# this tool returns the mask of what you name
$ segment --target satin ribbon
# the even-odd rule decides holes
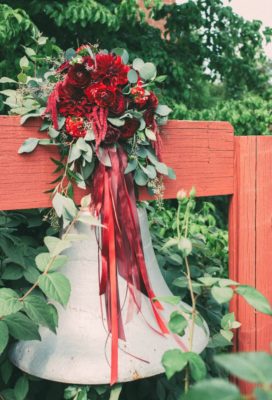
[[[105,296],[108,330],[111,334],[111,386],[118,381],[118,339],[125,340],[125,335],[119,295],[118,280],[119,275],[127,281],[128,303],[126,321],[132,320],[134,313],[141,312],[141,293],[145,293],[148,297],[159,329],[155,328],[147,321],[148,326],[157,333],[162,335],[169,333],[165,323],[160,313],[163,308],[159,301],[155,300],[155,295],[149,280],[144,257],[134,189],[133,177],[131,173],[124,174],[127,164],[127,155],[120,145],[116,147],[103,148],[105,153],[111,161],[111,167],[107,167],[100,162],[94,174],[92,185],[92,195],[93,205],[97,214],[101,216],[101,222],[106,228],[102,229],[101,238],[101,271],[99,287],[100,294]]]

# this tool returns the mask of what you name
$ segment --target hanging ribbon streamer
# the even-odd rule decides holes
[[[164,334],[169,332],[159,312],[162,308],[161,304],[155,300],[155,295],[150,284],[149,280],[142,247],[140,228],[136,204],[132,174],[124,174],[127,164],[127,155],[119,145],[117,148],[104,149],[104,154],[111,162],[111,168],[100,162],[93,179],[92,188],[93,203],[97,214],[101,214],[101,223],[106,227],[102,231],[102,246],[101,253],[102,259],[100,283],[100,295],[105,295],[108,329],[111,334],[111,385],[118,380],[118,339],[125,339],[125,335],[121,311],[118,284],[118,274],[127,281],[130,305],[134,303],[136,312],[141,312],[141,292],[145,292],[150,300],[151,306],[159,328],[157,333]],[[129,306],[127,320],[132,319],[133,307]]]

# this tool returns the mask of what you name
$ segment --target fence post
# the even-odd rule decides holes
[[[229,255],[230,277],[242,284],[247,284],[255,287],[271,300],[270,266],[272,258],[272,231],[271,227],[272,207],[272,137],[235,137],[234,175],[234,193],[231,199],[229,218]],[[255,312],[241,297],[236,297],[232,304],[232,308],[237,318],[242,324],[236,336],[235,351],[269,351],[272,338],[272,318]],[[252,389],[252,385],[241,382],[240,387],[245,394]]]

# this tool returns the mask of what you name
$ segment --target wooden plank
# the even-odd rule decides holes
[[[235,170],[234,193],[231,200],[229,218],[229,268],[230,278],[242,284],[247,284],[255,287],[256,273],[256,154],[257,146],[256,137],[235,137]],[[240,351],[256,351],[256,317],[253,308],[248,305],[242,298],[237,296],[231,304],[231,309],[235,312],[236,318],[242,325],[236,334],[235,350]],[[239,386],[244,393],[249,393],[252,387],[248,384],[240,381]]]
[[[162,151],[163,161],[175,170],[177,177],[175,181],[165,179],[165,198],[175,198],[177,191],[181,188],[188,190],[195,185],[198,196],[221,195],[233,193],[233,160],[234,144],[233,129],[231,125],[225,122],[189,121],[170,121],[162,130]],[[52,173],[54,166],[50,160],[50,156],[57,157],[57,153],[54,148],[40,147],[33,153],[26,155],[18,155],[17,151],[23,141],[29,137],[46,137],[45,133],[38,132],[40,121],[32,119],[24,126],[20,126],[18,117],[0,116],[0,128],[1,142],[0,165],[1,172],[0,181],[0,209],[19,209],[45,207],[50,207],[50,197],[42,192],[50,188],[50,183],[55,177]],[[151,198],[143,190],[138,197],[143,200]],[[82,191],[76,195],[82,195]]]
[[[272,137],[257,137],[257,186],[256,191],[257,195],[256,220],[256,287],[272,302],[271,277],[272,243],[272,218],[272,166]],[[271,352],[272,332],[272,317],[260,313],[256,313],[256,351],[266,351]]]

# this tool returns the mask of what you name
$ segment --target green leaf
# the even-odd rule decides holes
[[[111,124],[117,127],[119,127],[124,126],[125,122],[125,120],[122,120],[118,118],[110,118],[109,116],[108,120]]]
[[[45,271],[46,268],[49,264],[49,260],[50,262],[51,257],[49,253],[40,253],[40,254],[36,256],[35,261],[36,264],[38,269],[42,272]]]
[[[18,151],[19,154],[25,153],[29,153],[33,151],[37,146],[39,142],[39,139],[35,138],[28,138],[21,146]]]
[[[40,36],[37,41],[38,45],[45,45],[48,39],[48,38],[44,36]]]
[[[156,76],[156,71],[157,73],[156,67],[153,63],[149,62],[145,63],[144,63],[140,69],[139,67],[139,73],[141,78],[142,78],[146,81],[154,79]]]
[[[272,400],[272,392],[270,389],[269,391],[259,387],[257,387],[254,392],[254,394],[256,398],[256,400]]]
[[[112,50],[112,54],[113,53],[117,55],[120,55],[124,64],[127,64],[129,60],[129,55],[126,49],[122,48],[115,48]]]
[[[88,208],[90,206],[91,202],[91,197],[89,193],[88,195],[87,195],[83,197],[82,196],[81,203],[81,207],[84,208]]]
[[[240,400],[240,393],[237,387],[233,384],[222,379],[218,379],[213,379],[203,380],[196,383],[185,395],[184,393],[180,400]]]
[[[91,226],[97,226],[102,227],[100,220],[94,216],[89,214],[81,214],[78,219],[78,221]]]
[[[127,75],[128,81],[133,84],[136,83],[137,83],[138,79],[138,75],[136,71],[134,69],[130,69]]]
[[[51,305],[47,304],[45,300],[39,296],[35,295],[30,295],[25,298],[23,302],[25,311],[29,317],[30,318],[36,323],[40,325],[48,327],[48,328],[54,332],[56,332],[56,328],[53,313],[52,315]]]
[[[166,375],[169,380],[175,373],[183,370],[187,364],[187,358],[185,357],[185,353],[178,349],[172,349],[174,350],[169,350],[165,352],[162,358],[162,364],[165,370]]]
[[[207,371],[206,366],[202,358],[198,354],[191,352],[190,352],[185,353],[185,354],[188,360],[189,366],[191,373],[192,377],[196,382],[205,378],[207,374]]]
[[[143,60],[139,58],[135,58],[133,61],[132,65],[133,69],[137,70],[138,71],[143,67],[145,63],[144,62]]]
[[[36,53],[33,49],[28,47],[24,47],[25,52],[27,55],[27,56],[31,57],[36,55]]]
[[[29,389],[29,384],[28,380],[24,374],[23,376],[19,377],[19,378],[16,383],[14,388],[14,392],[16,399],[17,400],[24,400],[26,397],[28,393]]]
[[[63,305],[67,304],[70,296],[71,288],[69,280],[62,274],[57,272],[53,272],[46,275],[41,275],[39,279],[39,286],[40,288],[48,298],[55,300]]]
[[[4,77],[0,78],[0,83],[4,83],[2,84],[7,83],[18,83],[18,82],[14,80],[7,77]]]
[[[140,186],[145,186],[147,184],[148,180],[148,176],[139,168],[138,168],[135,173],[134,178],[136,184]]]
[[[169,329],[174,333],[179,334],[177,335],[183,336],[188,325],[188,322],[186,318],[177,311],[174,311],[170,316],[170,320],[168,324]]]
[[[2,380],[6,385],[9,381],[12,375],[13,369],[14,369],[12,364],[11,363],[7,358],[0,366]]]
[[[0,323],[0,354],[4,351],[8,343],[9,339],[9,333],[8,328],[5,322],[1,320]]]
[[[0,316],[4,316],[15,313],[21,309],[22,305],[20,301],[19,302],[19,297],[16,292],[11,289],[7,288],[1,288],[0,291]]]
[[[27,57],[25,56],[24,56],[20,59],[19,64],[22,70],[23,69],[24,69],[28,67],[29,65],[29,61]]]
[[[19,83],[25,84],[27,81],[27,75],[24,73],[22,72],[17,75],[17,80],[18,78]]]
[[[156,170],[161,174],[166,175],[168,175],[168,167],[166,166],[167,165],[161,162],[157,162],[155,165]]]
[[[181,299],[179,298],[181,297],[177,296],[171,295],[173,296],[162,296],[156,297],[156,301],[157,300],[161,302],[164,302],[168,304],[174,305],[178,305],[179,304]]]
[[[145,169],[145,173],[146,173],[149,179],[155,179],[157,175],[155,167],[152,165],[147,165]]]
[[[38,329],[38,325],[36,324],[32,321],[26,316],[20,312],[4,317],[4,320],[8,326],[10,334],[16,339],[21,340],[41,340]]]
[[[232,289],[227,287],[223,288],[217,287],[218,286],[213,286],[211,290],[211,293],[215,300],[220,304],[222,304],[230,301],[233,296],[233,291]]]
[[[43,110],[42,108],[39,112],[35,112],[26,114],[22,116],[20,120],[20,124],[22,125],[30,118],[36,118],[40,117],[43,111]]]
[[[137,159],[133,159],[129,161],[127,167],[125,171],[125,174],[127,174],[133,171],[137,168],[138,163]]]
[[[5,267],[4,271],[1,276],[1,279],[6,280],[16,280],[20,279],[23,275],[23,269],[19,266],[15,264],[11,263]]]
[[[59,254],[63,251],[71,246],[71,243],[68,241],[64,240],[51,236],[47,236],[44,238],[44,242],[49,251],[51,255],[51,257],[53,257]]]
[[[178,242],[178,247],[182,252],[185,255],[183,256],[187,256],[191,254],[192,250],[192,243],[190,239],[183,237],[182,236]]]
[[[247,302],[249,304],[257,310],[265,314],[272,315],[272,310],[268,300],[267,301],[266,297],[262,294],[256,289],[250,286],[245,285],[241,285],[235,289],[236,293],[240,294]]]
[[[58,137],[60,133],[60,132],[55,129],[51,126],[50,126],[48,130],[48,133],[50,137],[54,139]]]
[[[168,175],[169,179],[176,179],[176,175],[174,170],[172,168],[168,167],[168,172],[167,177]]]
[[[155,133],[151,130],[147,128],[145,130],[145,134],[147,137],[149,139],[153,141],[156,141],[156,137]]]
[[[225,354],[217,355],[213,358],[219,365],[225,369],[230,373],[235,376],[239,378],[250,382],[262,384],[272,384],[272,357],[270,354],[263,352],[247,352],[245,353],[241,353]]]
[[[168,116],[172,111],[173,110],[166,105],[158,105],[157,109],[155,110],[156,114],[158,114],[160,116],[165,117],[163,116]]]
[[[76,144],[73,144],[71,148],[71,150],[69,154],[68,161],[68,163],[72,163],[73,162],[81,157],[81,151]]]

